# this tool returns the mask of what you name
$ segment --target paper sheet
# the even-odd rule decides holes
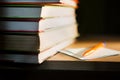
[[[91,54],[87,56],[84,56],[83,58],[82,54],[85,53],[83,52],[89,48],[70,48],[72,49],[67,49],[59,51],[60,52],[68,55],[82,60],[93,59],[103,57],[111,56],[115,55],[119,55],[120,53],[120,51],[115,50],[107,48],[100,48],[96,50],[96,51]]]

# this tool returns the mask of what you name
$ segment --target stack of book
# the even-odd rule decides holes
[[[0,3],[0,26],[1,24],[0,30],[1,34],[0,35],[0,60],[3,61],[17,62],[24,63],[41,63],[58,52],[57,51],[64,48],[74,42],[77,36],[79,35],[77,31],[77,27],[76,16],[75,11],[77,7],[77,0],[19,0],[21,1],[15,0],[1,0]]]

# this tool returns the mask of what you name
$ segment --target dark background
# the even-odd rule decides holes
[[[119,0],[78,0],[80,1],[78,5],[78,9],[76,10],[77,18],[76,16],[78,23],[78,29],[80,34],[83,35],[92,35],[90,34],[95,35],[118,35],[119,37],[120,33],[119,29],[120,25],[120,7]]]

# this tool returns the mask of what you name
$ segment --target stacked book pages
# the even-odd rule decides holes
[[[76,16],[75,11],[77,7],[77,0],[1,0],[0,3],[0,26],[1,24],[0,30],[1,34],[0,35],[0,61],[16,62],[21,63],[41,63],[58,52],[59,50],[64,48],[74,42],[77,36],[78,36],[77,27]]]

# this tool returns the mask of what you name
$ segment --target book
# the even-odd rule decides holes
[[[75,4],[79,1],[77,0],[19,0],[21,1],[15,0],[1,0],[0,3],[1,4],[39,4],[37,5],[42,4],[52,4],[56,5],[57,4],[70,5],[76,7],[77,5]]]
[[[72,24],[76,23],[75,17],[73,16],[68,16],[66,17],[57,17],[44,19],[40,18],[42,19],[36,18],[1,18],[0,21],[1,28],[0,26],[0,31],[7,32],[17,32],[15,33],[20,32],[25,34],[31,33],[35,34],[35,33],[50,29],[57,27],[59,27],[70,24],[74,23]]]
[[[30,53],[26,54],[21,54],[21,51],[20,53],[18,52],[14,52],[16,51],[9,53],[11,52],[5,52],[7,51],[3,52],[5,51],[0,51],[0,61],[5,62],[20,63],[24,63],[35,64],[39,64],[43,63],[46,59],[54,55],[60,50],[66,47],[71,44],[75,41],[74,37],[73,39],[69,39],[64,41],[57,44],[53,47],[52,47],[47,50],[43,52],[39,52],[38,54],[28,54]],[[26,53],[25,51],[24,53]]]
[[[1,39],[0,37],[0,41],[1,47],[0,45],[0,50],[8,51],[12,51],[27,52],[39,52],[44,51],[57,44],[58,43],[63,41],[69,38],[70,40],[70,38],[74,38],[78,36],[77,29],[77,25],[73,24],[75,25],[70,24],[69,25],[61,26],[63,27],[58,27],[54,29],[43,32],[38,33],[34,34],[22,34],[21,32],[11,33],[4,33],[0,35]],[[62,34],[63,32],[65,36],[60,35]]]
[[[120,51],[108,48],[104,47],[102,48],[100,48],[96,50],[96,51],[91,54],[86,56],[82,56],[85,51],[89,49],[90,48],[72,48],[58,51],[64,54],[68,55],[81,60],[86,60],[99,58],[111,56],[120,55]]]
[[[0,17],[5,18],[3,17],[8,18],[47,18],[56,17],[67,16],[71,16],[75,15],[75,9],[71,7],[60,6],[46,5],[3,5],[2,7],[1,5],[0,12],[1,10],[0,15]]]

